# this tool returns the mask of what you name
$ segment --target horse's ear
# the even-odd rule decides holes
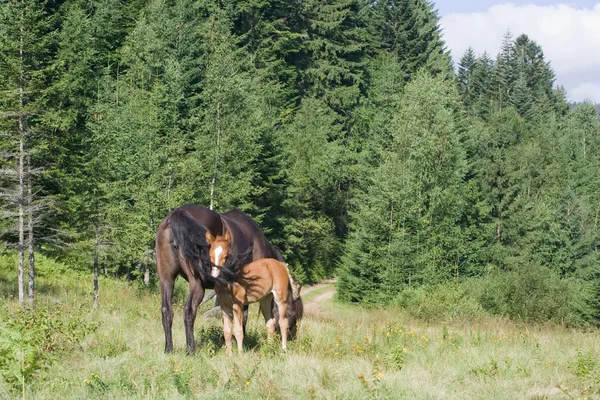
[[[224,235],[223,238],[225,241],[229,243],[231,240],[231,236],[230,231],[227,230]]]
[[[206,231],[205,236],[206,242],[210,245],[214,242],[215,238],[209,231]]]

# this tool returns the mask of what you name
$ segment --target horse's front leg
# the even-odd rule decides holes
[[[194,328],[194,324],[198,307],[202,300],[203,299],[205,290],[200,279],[196,278],[190,277],[189,282],[189,287],[190,289],[188,299],[184,308],[184,322],[186,334],[186,345],[187,353],[191,354],[195,351]]]
[[[238,351],[240,354],[243,350],[243,346],[244,330],[243,326],[244,312],[242,305],[237,303],[233,305],[234,321],[233,319],[234,324],[233,328],[238,347]]]
[[[227,355],[232,355],[232,331],[233,315],[232,310],[222,305],[221,306],[223,321],[223,331],[225,340],[226,350]]]

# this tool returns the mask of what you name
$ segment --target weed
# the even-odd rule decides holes
[[[4,326],[0,326],[0,365],[4,379],[15,388],[19,388],[24,399],[26,384],[32,375],[43,366],[43,359],[39,347],[34,343],[39,330],[34,330],[24,331],[14,328]]]
[[[91,373],[89,378],[84,379],[84,383],[91,389],[102,393],[109,390],[109,385],[98,375],[94,373]]]
[[[500,377],[500,369],[498,361],[494,358],[490,358],[490,360],[484,364],[474,367],[469,370],[470,373],[476,376],[493,377]]]
[[[600,384],[600,376],[595,376],[598,372],[599,366],[598,358],[592,350],[584,352],[579,348],[576,353],[576,357],[575,360],[568,363],[568,367],[570,371],[582,381],[585,381],[589,379],[596,380]]]

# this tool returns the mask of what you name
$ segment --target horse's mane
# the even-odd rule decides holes
[[[209,252],[210,247],[206,241],[206,233],[207,229],[198,222],[184,210],[180,209],[175,209],[170,216],[170,225],[174,238],[174,246],[180,250],[184,258],[202,278],[204,280],[210,276],[210,270],[211,262]]]
[[[232,247],[230,252],[220,270],[219,276],[216,278],[212,278],[218,283],[224,285],[232,284],[234,282],[239,282],[241,274],[240,273],[245,265],[250,264],[253,260],[253,247],[250,247],[245,251],[241,253],[234,247]]]

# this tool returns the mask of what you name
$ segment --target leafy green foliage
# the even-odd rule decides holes
[[[41,352],[33,343],[35,337],[40,331],[32,330],[23,331],[3,326],[0,326],[0,366],[2,366],[3,376],[5,380],[24,391],[25,386],[29,379],[37,370],[41,368]]]

